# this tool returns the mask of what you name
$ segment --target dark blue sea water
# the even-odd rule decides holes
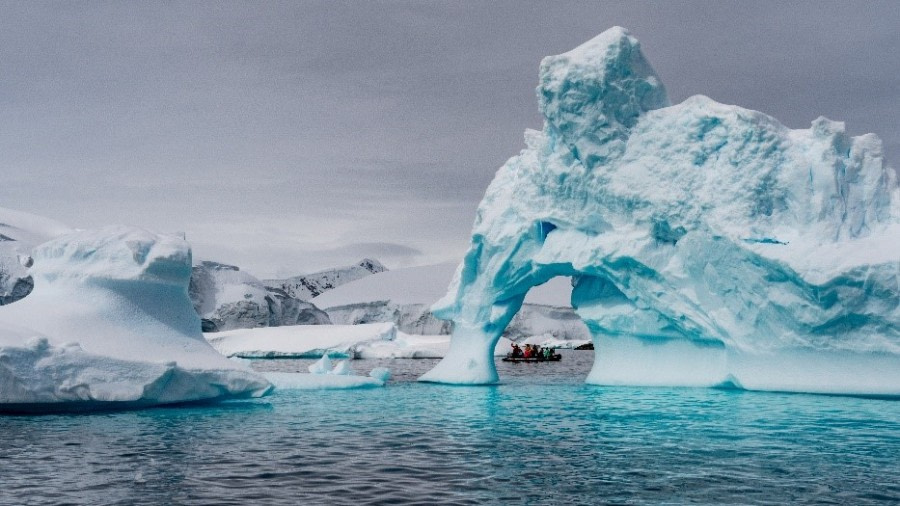
[[[567,352],[560,364],[501,364],[502,385],[490,387],[453,387],[410,382],[435,361],[356,361],[358,373],[383,364],[395,370],[395,379],[386,389],[282,392],[265,399],[212,405],[72,416],[0,417],[0,504],[680,504],[684,503],[797,504],[900,503],[900,402],[859,398],[696,389],[605,388],[581,384],[593,359],[591,352]],[[260,361],[256,368],[275,370],[304,370],[309,361]]]

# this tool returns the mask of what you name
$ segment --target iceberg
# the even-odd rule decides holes
[[[385,368],[374,368],[368,377],[356,375],[346,359],[333,366],[329,356],[326,352],[320,360],[308,367],[309,373],[271,372],[265,374],[266,378],[280,390],[323,390],[367,388],[384,386],[390,378],[390,371]]]
[[[300,373],[276,372],[270,372],[264,373],[266,378],[274,385],[277,391],[298,390],[337,390],[375,388],[385,386],[387,379],[383,379],[383,375],[373,369],[374,376]]]
[[[560,275],[573,277],[572,305],[591,331],[597,359],[586,381],[597,384],[733,387],[761,390],[900,396],[900,192],[896,173],[884,163],[881,140],[873,134],[849,137],[842,123],[819,117],[808,129],[791,130],[766,114],[696,96],[671,106],[663,85],[630,32],[616,26],[569,52],[542,60],[537,94],[544,123],[542,131],[525,131],[526,148],[498,170],[478,209],[469,248],[445,296],[432,307],[435,316],[455,323],[449,354],[420,380],[436,382],[478,384],[498,381],[491,351],[531,288]]]
[[[21,301],[0,308],[0,411],[27,411],[135,407],[173,403],[263,396],[273,388],[268,381],[245,366],[221,356],[202,337],[199,320],[188,297],[187,289],[191,270],[191,251],[184,239],[127,227],[112,227],[69,233],[35,247],[33,254],[34,291]]]

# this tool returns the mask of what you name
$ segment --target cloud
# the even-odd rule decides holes
[[[456,261],[465,249],[477,204],[498,167],[523,148],[522,130],[541,127],[534,91],[541,57],[569,50],[614,24],[631,28],[677,103],[695,93],[766,112],[792,127],[805,127],[819,115],[846,122],[850,133],[877,132],[884,140],[888,159],[900,158],[900,127],[894,110],[900,101],[900,12],[894,1],[790,3],[685,2],[573,3],[505,1],[487,2],[321,2],[253,3],[86,3],[25,2],[5,4],[0,25],[0,205],[45,215],[82,227],[122,222],[154,229],[186,231],[201,254],[227,261],[231,257],[264,270],[316,268],[336,259],[326,256],[358,243],[392,243],[423,252],[419,255],[396,256],[397,262]]]

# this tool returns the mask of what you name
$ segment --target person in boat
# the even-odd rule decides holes
[[[534,346],[533,344],[533,357],[537,359],[543,359],[543,354],[542,349],[539,345],[535,344]]]
[[[555,354],[555,350],[551,347],[547,347],[543,349],[544,355],[544,359],[549,360],[553,358]]]
[[[511,344],[512,349],[511,356],[513,358],[519,358],[523,356],[523,352],[522,350],[517,343],[515,343],[515,342]]]
[[[523,358],[532,358],[533,356],[533,350],[531,345],[529,344],[525,344],[523,356],[525,357]]]

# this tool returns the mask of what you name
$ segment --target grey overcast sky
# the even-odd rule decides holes
[[[884,140],[888,160],[900,158],[900,3],[885,2],[456,2],[50,2],[0,1],[0,205],[51,217],[81,228],[121,222],[163,231],[185,231],[198,258],[234,263],[259,276],[289,275],[375,256],[391,267],[458,260],[465,249],[476,206],[498,166],[521,150],[523,129],[541,127],[534,91],[540,58],[569,50],[615,24],[630,28],[666,85],[673,103],[698,94],[772,114],[790,127],[805,128],[819,115],[846,122],[852,135],[875,131]]]

